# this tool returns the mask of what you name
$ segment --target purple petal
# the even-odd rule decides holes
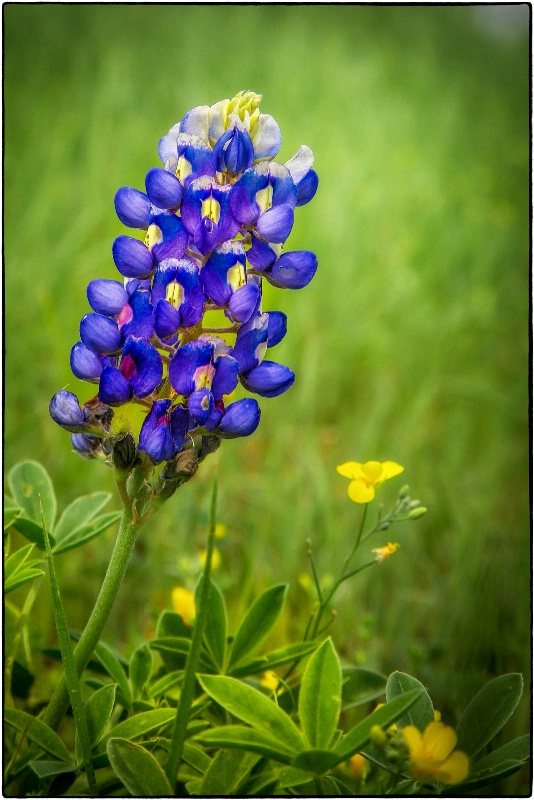
[[[90,313],[83,317],[80,324],[80,336],[84,344],[90,349],[99,354],[112,355],[120,351],[122,345],[123,339],[116,322],[108,317],[100,314]]]
[[[177,393],[181,395],[188,396],[198,389],[195,381],[197,371],[201,371],[210,364],[214,348],[212,343],[205,341],[195,340],[185,344],[180,348],[172,359],[169,365],[169,379],[172,386]]]
[[[169,303],[165,300],[161,299],[157,302],[155,313],[155,329],[157,336],[161,339],[165,339],[175,334],[178,330],[180,326],[180,313]]]
[[[297,186],[312,168],[314,161],[313,151],[306,145],[301,145],[296,154],[286,161],[284,166],[288,169],[294,182]]]
[[[179,205],[182,198],[183,188],[179,181],[174,175],[162,168],[156,167],[149,170],[146,176],[145,181],[146,189],[148,197],[153,204],[159,208],[166,209],[176,208]]]
[[[256,400],[252,398],[246,398],[237,401],[229,405],[226,409],[223,417],[217,428],[217,433],[224,438],[231,438],[247,436],[253,433],[259,425],[261,413],[259,406]]]
[[[49,412],[52,419],[59,425],[65,429],[74,433],[84,431],[87,427],[87,425],[84,413],[79,405],[78,398],[72,393],[63,389],[56,393],[52,398],[49,405]]]
[[[228,303],[229,309],[233,316],[240,322],[247,322],[257,309],[259,301],[261,297],[261,290],[256,284],[248,283],[232,294]]]
[[[295,378],[294,374],[288,367],[269,361],[263,361],[261,364],[246,374],[246,376],[241,376],[241,382],[246,389],[261,396],[268,397],[274,397],[279,395],[289,389],[293,383]]]
[[[128,294],[121,283],[113,280],[99,279],[95,279],[90,282],[87,288],[87,296],[89,303],[94,311],[103,315],[111,316],[118,315],[128,301]]]
[[[202,389],[192,393],[189,397],[188,402],[188,409],[190,414],[199,425],[204,425],[214,408],[214,399],[212,393],[206,389]]]
[[[150,250],[155,259],[159,262],[170,258],[179,259],[184,255],[188,240],[188,235],[184,228],[182,221],[174,214],[158,214],[151,219],[151,223],[148,230],[150,245]]]
[[[127,355],[131,358],[135,365],[136,370],[134,375],[130,379],[130,385],[135,396],[142,398],[150,394],[162,380],[163,371],[163,367],[160,354],[150,343],[142,339],[138,339],[130,336],[127,340],[123,349],[123,360]]]
[[[317,190],[319,181],[317,173],[313,170],[310,170],[302,180],[297,185],[297,206],[301,206],[309,202],[314,196]]]
[[[259,271],[264,271],[273,264],[276,260],[278,253],[272,248],[277,246],[273,246],[268,243],[261,240],[252,233],[252,245],[247,252],[247,258],[252,267]]]
[[[115,239],[112,249],[112,253],[115,264],[119,272],[124,276],[128,278],[145,278],[149,276],[153,270],[153,258],[151,253],[142,242],[127,236],[120,236]]]
[[[266,187],[268,182],[267,174],[260,172],[255,168],[250,168],[243,175],[233,186],[230,201],[232,212],[237,220],[244,225],[251,225],[257,220],[261,212],[260,207],[256,201],[256,196],[257,192]]]
[[[99,394],[100,400],[104,403],[111,406],[120,405],[127,402],[131,396],[131,390],[130,385],[119,370],[110,366],[104,368],[100,377]]]
[[[182,449],[189,426],[190,420],[190,416],[188,411],[185,407],[178,405],[172,411],[169,418],[170,424],[170,429],[176,452]]]
[[[73,433],[71,436],[71,443],[74,450],[81,456],[86,459],[91,459],[96,457],[94,452],[97,448],[100,440],[96,437],[79,433]]]
[[[148,339],[152,336],[154,329],[154,309],[150,301],[150,296],[148,291],[143,289],[137,289],[130,298],[129,303],[132,313],[132,318],[121,327],[121,332],[125,339],[129,336]]]
[[[223,395],[230,394],[236,387],[238,382],[239,364],[234,357],[226,355],[221,355],[216,361],[216,368],[211,387],[211,391],[216,401],[222,399]]]
[[[98,382],[100,376],[103,368],[101,356],[88,348],[82,342],[78,342],[71,348],[70,361],[71,370],[78,379],[94,382]]]
[[[314,253],[307,251],[295,251],[285,253],[278,259],[270,270],[264,274],[268,281],[279,288],[299,289],[307,285],[313,277],[317,269],[317,258]]]
[[[147,196],[143,193],[131,187],[122,187],[115,193],[114,203],[116,212],[119,219],[124,225],[133,228],[140,228],[144,229],[148,226],[148,222],[150,211],[150,202]]]
[[[269,348],[273,347],[283,339],[287,331],[287,317],[285,313],[278,311],[268,312],[268,332],[267,347]]]
[[[293,226],[294,216],[293,208],[285,204],[271,208],[261,215],[256,224],[256,228],[259,234],[270,242],[277,243],[283,243],[289,235]]]

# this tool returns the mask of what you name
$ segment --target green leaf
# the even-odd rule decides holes
[[[133,797],[156,797],[173,796],[173,791],[161,767],[153,755],[140,745],[131,742],[121,738],[113,738],[108,741],[107,748],[108,757],[115,772]]]
[[[5,495],[4,498],[3,510],[4,516],[4,531],[7,531],[9,527],[13,524],[15,520],[21,513],[21,508],[15,503],[11,497]]]
[[[298,754],[294,761],[294,766],[299,769],[302,769],[315,774],[323,774],[340,762],[335,752],[321,749],[311,749]]]
[[[344,736],[332,750],[338,755],[338,763],[347,759],[360,750],[366,745],[370,738],[371,729],[375,725],[386,728],[402,716],[420,697],[423,692],[419,689],[415,689],[397,697],[374,711],[365,719],[359,723]]]
[[[90,522],[96,515],[109,501],[112,495],[106,492],[96,492],[76,498],[62,513],[54,531],[54,539],[58,543],[75,531]]]
[[[273,626],[281,611],[284,604],[287,591],[287,584],[280,584],[272,587],[261,594],[251,607],[242,622],[233,641],[229,666],[230,668],[240,661],[263,640]]]
[[[287,765],[291,764],[295,754],[293,750],[286,747],[284,743],[256,729],[237,725],[228,725],[203,731],[196,739],[207,747],[226,748],[235,748],[259,754]]]
[[[520,769],[531,758],[531,750],[530,735],[525,735],[510,742],[494,751],[481,759],[472,766],[469,776],[457,787],[451,787],[451,790],[445,790],[443,794],[452,793],[453,789],[457,792],[460,787],[462,795],[466,791],[471,791],[503,779]]]
[[[55,777],[55,776],[76,771],[76,766],[72,763],[66,763],[55,761],[42,760],[44,761],[30,761],[28,765],[37,776],[41,779],[47,779]]]
[[[242,677],[259,673],[267,670],[271,670],[289,663],[306,655],[313,651],[317,648],[317,644],[313,642],[304,642],[287,646],[271,652],[265,656],[246,663],[231,670],[232,677]]]
[[[45,550],[44,532],[41,526],[31,520],[21,516],[18,516],[14,522],[13,527],[17,530],[30,541],[36,544],[41,550]],[[49,538],[52,545],[54,541],[54,538],[49,533]]]
[[[174,653],[188,654],[191,647],[191,640],[183,637],[172,636],[168,636],[152,640],[149,644],[150,648],[161,652]]]
[[[224,598],[220,590],[217,585],[210,581],[210,588],[208,601],[207,620],[204,632],[204,642],[218,670],[223,672],[226,658],[227,624],[227,613]],[[199,601],[201,595],[203,578],[201,578],[197,586],[195,593],[195,602],[198,609],[200,605]]]
[[[246,779],[252,769],[259,759],[258,755],[234,749],[224,750],[218,751],[204,775],[200,788],[200,794],[204,796],[230,796],[236,793],[237,789],[242,781]]]
[[[422,683],[408,674],[396,671],[389,676],[386,687],[386,698],[387,702],[395,698],[415,689],[419,689],[422,693],[420,698],[405,714],[398,718],[397,723],[398,727],[401,728],[407,725],[413,725],[422,732],[434,719],[434,711],[431,699]]]
[[[4,719],[6,723],[24,734],[29,739],[38,745],[48,753],[61,761],[70,762],[70,754],[63,742],[55,732],[39,719],[17,709],[4,708]]]
[[[278,785],[282,788],[289,788],[309,782],[310,778],[309,772],[293,767],[286,767],[279,772],[278,779]]]
[[[6,561],[4,567],[4,593],[7,594],[22,585],[44,574],[42,567],[42,559],[28,561],[29,556],[34,547],[32,543],[14,552]]]
[[[51,479],[44,467],[38,462],[31,460],[27,460],[18,463],[9,471],[8,480],[14,500],[22,509],[25,517],[40,525],[41,515],[40,497],[41,499],[44,519],[48,530],[53,531],[57,510],[57,503],[53,486]]]
[[[84,525],[65,535],[61,542],[54,544],[53,551],[55,555],[63,553],[74,548],[79,547],[98,536],[119,520],[121,516],[121,512],[111,512],[102,515]]]
[[[478,752],[493,738],[509,719],[516,707],[521,697],[523,689],[523,680],[521,675],[517,673],[511,673],[492,680],[481,689],[467,707],[459,722],[456,730],[458,738],[457,748],[472,756]]]
[[[173,721],[176,715],[176,710],[172,708],[162,708],[140,713],[121,722],[109,731],[100,742],[98,746],[98,753],[103,752],[105,743],[111,738],[137,739],[149,733],[152,733]]]
[[[314,652],[310,659],[302,677],[299,699],[299,715],[302,729],[310,747],[319,750],[328,748],[336,729],[340,711],[341,693],[341,665],[330,637]]]
[[[180,615],[174,612],[168,611],[163,611],[159,616],[156,627],[156,639],[163,639],[169,637],[177,637],[191,639],[192,632],[192,628],[185,625]],[[161,658],[168,672],[184,669],[186,658],[185,654],[181,652],[172,652],[164,650],[159,650]]]
[[[110,719],[114,708],[117,684],[107,684],[93,693],[86,703],[85,706],[90,745],[92,749],[99,742]],[[78,737],[76,737],[76,749],[78,754],[79,746]]]
[[[183,752],[183,760],[199,772],[199,773],[204,774],[212,762],[212,759],[200,748],[188,742],[185,742]]]
[[[167,673],[153,683],[147,690],[148,696],[153,699],[162,697],[179,683],[183,677],[183,670]]]
[[[129,670],[130,680],[134,698],[138,695],[150,678],[153,668],[153,656],[148,644],[143,644],[134,651],[130,660],[130,666]]]
[[[99,642],[95,648],[95,654],[98,658],[103,666],[111,677],[118,685],[123,696],[127,702],[128,706],[131,706],[132,699],[130,685],[124,669],[110,648],[103,642]]]
[[[262,732],[284,744],[284,749],[288,748],[297,752],[304,749],[304,743],[299,731],[291,719],[271,700],[257,690],[233,678],[222,676],[214,676],[205,675],[197,677],[204,690],[220,705],[232,714]]]
[[[342,692],[342,710],[344,711],[371,701],[384,694],[386,689],[386,677],[376,672],[358,668],[345,668],[342,673],[343,677]]]

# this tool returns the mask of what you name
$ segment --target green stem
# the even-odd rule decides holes
[[[132,504],[124,507],[117,538],[104,580],[94,608],[74,652],[74,657],[78,675],[84,670],[108,620],[126,570],[140,526],[132,518]],[[43,721],[54,729],[59,725],[69,705],[69,696],[66,682],[64,676],[60,681],[43,716]]]
[[[211,564],[215,538],[217,494],[217,482],[215,478],[213,486],[207,547],[198,611],[194,626],[190,650],[185,669],[183,682],[172,735],[166,771],[169,781],[174,790],[179,766],[181,761],[186,735],[191,706],[193,701],[196,676],[200,658],[200,652],[207,616],[210,585]]]

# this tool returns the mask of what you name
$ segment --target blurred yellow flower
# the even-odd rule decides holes
[[[447,784],[456,784],[464,780],[468,773],[469,764],[467,755],[461,751],[454,751],[457,741],[455,730],[439,721],[435,721],[428,724],[423,734],[414,725],[405,726],[402,730],[403,737],[409,751],[410,758],[409,763],[412,776],[417,779],[433,778]]]
[[[272,670],[268,670],[264,672],[262,677],[260,680],[260,684],[269,689],[275,692],[278,687],[279,683],[279,679],[277,674]]]
[[[216,548],[213,549],[211,564],[211,569],[215,570],[220,566],[221,562],[221,556],[220,551]],[[204,547],[199,554],[199,558],[202,568],[205,568],[207,550]]]
[[[359,781],[365,780],[367,774],[369,769],[369,762],[365,757],[358,753],[357,753],[351,757],[349,761],[349,765],[351,773],[354,778]]]
[[[175,587],[172,591],[172,602],[173,610],[182,617],[184,623],[189,626],[193,624],[195,617],[195,608],[194,593],[182,587]]]
[[[373,500],[375,495],[375,491],[384,481],[397,475],[403,472],[404,468],[398,464],[392,461],[379,462],[377,461],[369,461],[363,464],[356,462],[346,462],[341,465],[337,466],[338,473],[351,480],[348,489],[348,494],[351,500],[357,503],[367,503]]]
[[[433,714],[434,712],[434,720],[437,721],[441,721],[441,712],[435,709],[434,708]]]
[[[394,553],[399,549],[399,543],[389,543],[382,547],[372,549],[372,551],[375,555],[375,561],[383,561],[387,559]]]
[[[215,538],[220,539],[224,538],[227,534],[227,527],[224,523],[218,522],[217,522],[215,526]]]

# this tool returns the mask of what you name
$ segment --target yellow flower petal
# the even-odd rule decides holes
[[[354,480],[349,484],[348,491],[349,498],[354,502],[359,503],[367,503],[373,500],[375,493],[374,488],[365,484],[362,480]]]
[[[455,751],[434,773],[434,777],[444,783],[449,784],[455,784],[464,780],[467,776],[469,768],[469,763],[467,755],[461,751]]]
[[[193,624],[195,617],[195,606],[194,593],[182,587],[175,587],[172,591],[172,603],[174,611],[181,616],[185,624],[189,626]]]
[[[362,465],[362,471],[367,479],[375,483],[376,483],[385,479],[383,476],[383,466],[380,462],[376,461],[368,461]]]
[[[421,732],[413,725],[409,725],[402,728],[402,733],[403,737],[411,755],[418,752],[421,749],[423,740]]]
[[[453,751],[457,741],[457,737],[453,728],[445,725],[441,722],[433,721],[426,728],[423,735],[423,746],[436,761],[443,761]]]
[[[343,476],[351,479],[355,479],[361,476],[361,464],[357,462],[344,462],[344,463],[336,467],[338,473]]]
[[[404,471],[404,467],[392,461],[386,461],[382,463],[383,471],[383,475],[382,480],[386,480],[396,476]]]

